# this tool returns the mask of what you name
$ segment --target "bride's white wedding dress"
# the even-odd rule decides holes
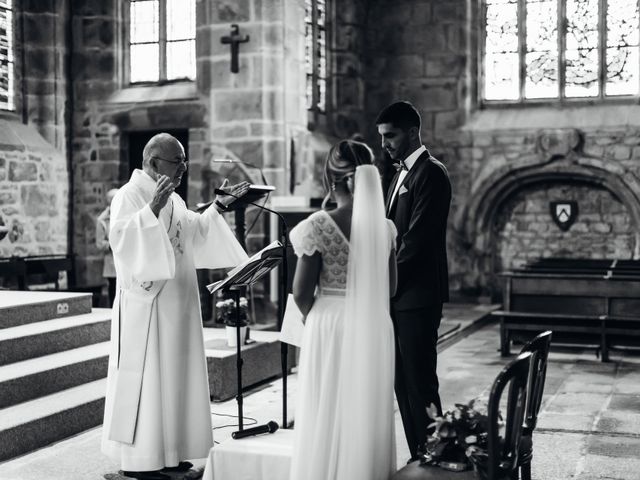
[[[321,253],[322,264],[315,301],[306,321],[299,363],[297,403],[294,432],[295,440],[290,480],[387,480],[395,471],[395,442],[393,400],[394,344],[393,327],[389,314],[388,259],[395,242],[396,231],[393,223],[385,219],[380,189],[380,212],[376,212],[373,230],[360,229],[357,234],[358,214],[358,176],[350,242],[358,244],[357,251],[351,252],[350,243],[330,216],[324,211],[315,212],[291,231],[291,243],[297,256]],[[358,266],[354,265],[355,257],[359,257]],[[365,224],[371,227],[371,222],[366,219]]]

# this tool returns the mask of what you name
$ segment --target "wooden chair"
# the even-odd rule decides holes
[[[25,290],[25,265],[23,259],[18,257],[10,257],[8,258],[0,258],[0,278],[10,286],[19,290]]]
[[[546,331],[536,336],[522,348],[521,353],[529,352],[532,354],[527,386],[527,395],[526,408],[521,441],[518,458],[518,467],[522,480],[531,480],[531,462],[533,454],[532,434],[536,426],[538,414],[541,406],[546,376],[547,362],[552,334],[552,331]],[[518,470],[515,471],[514,479],[518,479]]]
[[[509,480],[517,470],[519,449],[524,420],[527,394],[526,390],[532,353],[527,352],[520,355],[499,373],[493,384],[489,399],[488,410],[489,423],[488,440],[487,478],[493,480]],[[454,472],[448,471],[435,466],[420,466],[420,461],[415,461],[404,467],[393,476],[391,480],[470,480],[479,478],[474,471]],[[498,413],[503,392],[508,384],[509,387],[507,396],[504,439],[499,437],[499,417]]]

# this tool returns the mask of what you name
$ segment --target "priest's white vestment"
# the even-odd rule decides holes
[[[206,457],[213,444],[207,370],[204,346],[196,268],[214,268],[233,267],[248,257],[221,216],[212,205],[202,215],[189,211],[181,198],[173,192],[157,219],[149,207],[157,183],[142,170],[135,170],[129,182],[118,191],[111,205],[111,222],[109,239],[115,261],[118,289],[113,308],[110,355],[102,443],[102,451],[129,471],[149,471],[177,465],[181,460]]]

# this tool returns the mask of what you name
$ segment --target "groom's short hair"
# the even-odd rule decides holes
[[[421,118],[419,113],[415,107],[408,101],[399,101],[388,106],[380,112],[376,120],[376,125],[387,123],[391,124],[395,127],[400,128],[405,131],[413,127],[417,127],[420,131],[421,125]]]

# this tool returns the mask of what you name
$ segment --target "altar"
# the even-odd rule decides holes
[[[209,453],[202,479],[207,480],[288,480],[293,446],[294,430],[279,430],[272,434],[267,434],[236,440],[231,438],[212,448]]]

